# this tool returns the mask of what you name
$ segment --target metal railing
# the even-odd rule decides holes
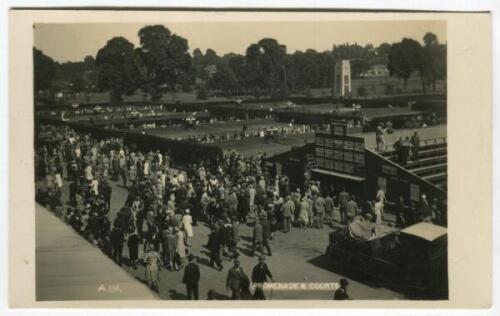
[[[446,143],[447,138],[445,137],[436,137],[438,138],[433,138],[425,139],[420,141],[420,145],[423,146],[433,145],[442,144]],[[383,146],[383,150],[381,151],[377,151],[378,153],[382,153],[392,151],[394,150],[394,144],[387,144]],[[377,147],[378,146],[370,146],[372,147],[367,147],[368,149],[376,151]]]

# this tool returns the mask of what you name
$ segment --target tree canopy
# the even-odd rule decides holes
[[[56,72],[56,64],[53,59],[46,55],[40,50],[33,48],[34,75],[34,88],[35,92],[42,90],[48,89],[53,78]]]
[[[435,90],[437,79],[446,79],[446,45],[440,44],[436,35],[432,33],[426,33],[423,38],[424,46],[421,46],[416,40],[404,38],[401,42],[392,44],[390,52],[388,67],[390,74],[403,80],[405,86],[408,79],[412,74],[417,72],[421,80],[423,91],[426,92],[428,86],[432,86]]]
[[[446,79],[446,46],[440,44],[436,35],[432,33],[426,33],[423,39],[424,45],[422,49],[421,58],[422,58],[419,71],[424,92],[426,91],[428,86],[431,86],[435,91],[437,79]]]
[[[142,89],[150,94],[153,100],[158,100],[165,91],[174,91],[177,85],[181,83],[181,79],[186,80],[185,74],[189,72],[191,65],[191,57],[188,52],[188,41],[184,38],[170,32],[170,30],[162,25],[144,26],[138,33],[141,45],[137,51],[139,57],[143,68]]]
[[[390,75],[393,75],[400,79],[402,79],[406,88],[407,79],[408,80],[412,74],[420,68],[421,58],[421,45],[416,41],[412,39],[407,38],[403,38],[401,42],[393,44],[390,51],[389,55],[389,59],[388,68]]]
[[[108,91],[113,100],[121,100],[124,95],[131,94],[140,89],[145,97],[150,96],[152,100],[159,100],[165,92],[202,90],[204,98],[211,93],[220,93],[227,96],[248,95],[286,96],[291,93],[300,94],[310,94],[312,89],[332,89],[335,63],[339,59],[350,59],[352,79],[360,78],[376,65],[387,66],[390,75],[402,80],[405,87],[409,77],[419,75],[424,93],[430,87],[435,89],[437,81],[446,78],[446,44],[441,44],[434,33],[426,33],[421,40],[423,44],[413,39],[405,38],[396,43],[382,43],[376,47],[370,44],[344,43],[321,52],[311,49],[303,51],[287,52],[287,47],[274,38],[263,38],[256,42],[250,43],[243,54],[229,53],[219,54],[212,48],[201,49],[196,47],[189,54],[189,43],[185,38],[173,33],[164,25],[149,25],[138,30],[139,46],[136,47],[124,37],[113,37],[94,56],[88,55],[82,61],[58,63],[34,47],[35,91],[52,91],[89,92],[97,90]]]
[[[109,90],[112,100],[122,100],[123,94],[131,94],[137,89],[139,77],[139,70],[138,66],[139,62],[135,53],[133,44],[123,37],[114,37],[106,43],[106,45],[98,51],[96,59],[96,64],[98,68],[98,85],[100,89]]]

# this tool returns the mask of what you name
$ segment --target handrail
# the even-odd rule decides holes
[[[427,146],[428,145],[439,144],[446,143],[447,137],[438,137],[434,138],[430,138],[426,139],[420,141],[421,145]],[[391,151],[388,149],[394,150],[394,144],[386,144],[388,145],[384,145],[382,154],[384,152]],[[375,149],[378,147],[376,146],[373,146],[369,147],[366,148],[370,149]]]
[[[394,162],[387,158],[383,156],[379,153],[373,150],[367,148],[366,150],[383,160],[387,163],[397,168],[415,176],[419,178],[424,182],[438,190],[444,193],[444,192],[445,191],[438,187],[434,184],[415,174],[410,170],[406,169],[407,168],[403,166]]]

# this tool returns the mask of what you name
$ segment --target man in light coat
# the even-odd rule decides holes
[[[316,219],[316,227],[322,229],[323,227],[323,219],[325,212],[325,200],[322,196],[318,195],[314,202],[315,213]]]
[[[285,202],[282,207],[283,225],[284,232],[286,233],[290,230],[291,226],[291,220],[293,215],[295,211],[295,205],[291,198],[289,194],[285,199]]]

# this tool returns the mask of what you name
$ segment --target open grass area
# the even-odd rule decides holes
[[[417,94],[423,93],[421,81],[419,77],[412,77],[408,79],[406,89],[403,85],[403,81],[393,77],[374,77],[372,78],[360,78],[352,79],[352,95],[355,97],[371,97],[396,95]],[[326,97],[331,96],[331,88],[324,88],[320,89],[311,89],[311,97]],[[438,94],[446,93],[446,80],[439,80],[436,85],[436,91],[432,91],[432,89],[428,89],[427,94],[440,93]],[[359,92],[362,86],[365,91],[365,96],[360,96]]]
[[[403,81],[393,77],[375,77],[371,78],[357,78],[352,80],[352,96],[359,97],[360,88],[364,89],[364,97],[384,96],[423,93],[421,82],[419,77],[413,77],[408,80],[406,88],[403,87]],[[82,93],[67,97],[66,102],[70,103],[106,103],[110,102],[109,93],[105,92],[93,92],[91,93]],[[179,102],[183,103],[196,102],[204,101],[197,99],[196,91],[186,92],[165,93],[162,97],[159,102]],[[327,97],[331,96],[332,88],[327,86],[327,88],[310,89],[310,97]],[[132,95],[122,97],[125,102],[149,101],[149,97],[139,91]],[[233,97],[215,96],[212,95],[205,101],[210,102],[235,100],[239,98],[242,99],[253,98],[253,96],[237,96]],[[446,80],[439,80],[436,87],[436,91],[428,90],[427,93],[446,93]],[[293,93],[292,96],[304,96],[304,94],[298,93]]]
[[[291,149],[295,146],[302,146],[306,144],[306,142],[310,142],[314,141],[314,133],[310,133],[306,134],[290,135],[277,142],[267,142],[263,139],[259,138],[254,138],[242,140],[225,142],[218,144],[223,150],[234,150],[245,156],[253,156],[261,153],[265,153],[269,156],[285,152]]]
[[[184,138],[192,136],[203,136],[207,134],[220,135],[224,135],[227,133],[241,132],[243,124],[247,125],[248,131],[256,131],[264,128],[289,126],[288,124],[276,122],[271,119],[249,119],[251,120],[229,121],[216,122],[212,124],[206,123],[202,123],[198,129],[191,129],[187,130],[183,127],[179,126],[174,126],[150,129],[136,129],[137,132],[144,132],[151,135],[174,139],[180,137]],[[235,150],[246,156],[252,156],[257,154],[266,152],[269,156],[289,150],[294,146],[299,146],[304,145],[306,141],[311,141],[315,138],[313,133],[306,134],[289,135],[278,142],[266,142],[263,138],[255,137],[238,140],[226,140],[213,143],[219,146],[224,150]]]

